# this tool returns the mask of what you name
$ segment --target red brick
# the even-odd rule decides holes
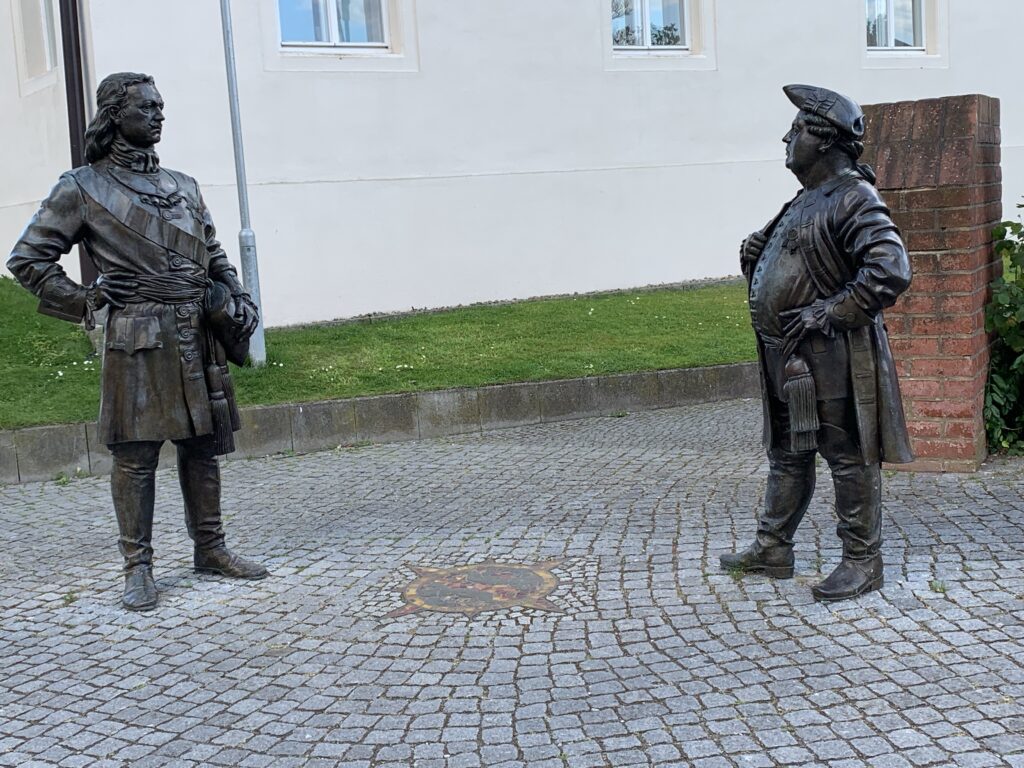
[[[899,307],[901,311],[910,314],[934,314],[938,311],[940,297],[936,294],[918,294],[908,291],[900,301]]]
[[[943,396],[953,400],[963,400],[972,401],[979,393],[984,391],[985,383],[985,376],[980,374],[977,378],[969,380],[947,380],[942,383]]]
[[[1000,165],[980,165],[975,168],[974,179],[977,183],[983,184],[1000,183],[1002,179],[1002,173]]]
[[[944,421],[937,421],[912,420],[907,423],[908,434],[913,438],[938,438],[943,436]]]
[[[978,129],[978,140],[980,144],[991,145],[999,145],[1001,142],[1001,131],[999,127],[992,125],[980,125]]]
[[[915,335],[938,336],[960,335],[965,336],[971,334],[983,326],[983,318],[977,318],[972,315],[961,315],[957,316],[911,316],[911,333]]]
[[[948,138],[963,137],[973,137],[977,135],[981,116],[979,112],[983,110],[976,96],[945,98],[946,106],[943,129],[943,135]]]
[[[978,180],[979,167],[978,165],[979,155],[974,137],[966,138],[947,139],[942,142],[939,151],[939,168],[938,181],[940,185],[955,185],[972,183]]]
[[[888,119],[888,130],[887,140],[891,142],[910,139],[912,135],[915,118],[915,111],[911,102],[898,102],[893,105],[894,109],[891,115]]]
[[[997,211],[993,209],[992,204],[985,204],[979,203],[969,207],[937,210],[937,223],[936,228],[963,228],[977,226],[988,227],[991,222],[996,221],[1001,213],[1001,208]]]
[[[982,289],[969,294],[953,295],[948,294],[936,297],[936,311],[941,314],[971,314],[975,312],[982,311],[985,304],[985,293]]]
[[[993,183],[985,185],[974,187],[978,196],[978,201],[986,203],[993,202],[1000,202],[1002,197],[1002,187],[1001,183]]]
[[[945,355],[966,356],[973,356],[978,354],[988,346],[988,335],[982,332],[960,337],[953,337],[941,338],[939,341],[940,349],[940,353]]]
[[[921,209],[917,210],[905,211],[898,212],[893,214],[894,221],[902,232],[917,231],[928,231],[940,228],[943,224],[938,220],[938,216],[936,210],[928,209]]]
[[[977,449],[973,441],[964,439],[912,439],[912,446],[916,455],[921,458],[969,458],[975,456]]]
[[[889,340],[892,350],[897,359],[904,357],[920,357],[933,356],[939,354],[939,339],[914,336],[909,336]]]
[[[916,379],[905,379],[900,382],[901,391],[906,397],[913,398],[938,398],[942,396],[942,382],[935,380],[928,380]]]
[[[895,337],[910,336],[910,316],[899,312],[895,312],[885,316],[885,323],[887,331]]]
[[[945,422],[944,427],[945,436],[952,438],[965,438],[973,440],[984,433],[984,427],[980,419],[973,419],[971,420],[950,420]]]
[[[908,187],[930,187],[935,186],[939,179],[940,163],[941,156],[936,156],[935,141],[913,142],[903,146],[895,145],[893,151],[899,153],[900,164],[906,169],[904,183]]]
[[[914,358],[912,364],[913,376],[918,377],[952,377],[972,375],[975,369],[975,361],[969,357],[945,357],[943,358]]]
[[[965,185],[960,187],[948,187],[905,191],[906,205],[907,209],[918,209],[929,208],[933,209],[954,208],[969,206],[982,201],[982,197],[977,187]]]
[[[937,293],[943,291],[962,293],[969,293],[976,289],[978,283],[973,274],[953,274],[944,276],[924,274],[914,276],[911,286],[912,290],[931,293]]]
[[[982,164],[999,164],[1001,161],[1001,149],[999,145],[995,144],[978,145],[978,161]]]
[[[932,143],[943,135],[946,99],[925,99],[912,102],[914,117],[913,127],[911,137],[915,140],[926,140]]]
[[[941,400],[913,400],[909,406],[914,417],[944,419],[960,419],[973,418],[976,413],[977,403],[969,401],[952,402]],[[901,381],[901,390],[905,385]]]

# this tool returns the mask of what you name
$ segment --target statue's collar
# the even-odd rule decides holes
[[[860,174],[855,170],[851,169],[842,172],[828,181],[812,190],[805,190],[805,192],[813,192],[828,197],[840,187],[846,183],[851,179],[857,178],[861,178]]]
[[[154,148],[142,149],[130,145],[119,136],[112,143],[109,156],[114,164],[138,173],[157,173],[160,169],[158,156]]]

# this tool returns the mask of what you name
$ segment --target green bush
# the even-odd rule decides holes
[[[1024,454],[1024,223],[1006,221],[998,225],[994,231],[996,254],[1003,258],[1004,274],[992,283],[992,298],[986,309],[986,330],[995,334],[991,350],[990,370],[986,390],[984,411],[988,441],[991,450],[1017,455]]]

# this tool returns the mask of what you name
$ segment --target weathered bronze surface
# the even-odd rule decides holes
[[[154,476],[161,444],[167,439],[175,442],[188,531],[195,544],[195,569],[243,578],[263,578],[267,570],[226,550],[221,522],[218,455],[232,451],[239,420],[224,345],[238,358],[257,323],[258,313],[216,237],[213,221],[193,177],[161,167],[154,148],[161,138],[164,104],[151,76],[119,72],[104,79],[97,90],[97,112],[86,133],[86,165],[63,174],[12,250],[7,266],[17,279],[41,300],[38,311],[92,328],[96,311],[106,308],[99,433],[114,455],[112,490],[126,575],[124,606],[140,611],[156,607],[157,595],[151,571]],[[57,262],[80,242],[100,275],[93,285],[83,286],[71,280]],[[216,330],[207,319],[212,311],[218,315]]]
[[[766,226],[750,235],[740,246],[741,268],[748,281],[751,318],[757,336],[763,395],[764,439],[770,465],[765,502],[754,543],[743,552],[721,556],[724,568],[787,579],[794,573],[793,537],[815,490],[815,454],[820,453],[829,464],[836,494],[837,532],[843,544],[843,559],[833,574],[811,589],[817,600],[842,600],[882,587],[880,462],[906,463],[912,458],[894,365],[881,313],[910,285],[911,269],[907,251],[883,201],[874,187],[874,171],[857,161],[863,151],[864,117],[860,107],[849,98],[824,88],[791,84],[783,90],[799,111],[786,136],[786,164],[804,187]]]
[[[560,565],[560,561],[554,560],[531,565],[504,564],[491,561],[445,569],[423,566],[409,566],[417,576],[403,591],[402,596],[407,605],[390,613],[388,617],[396,617],[422,610],[465,614],[471,617],[481,612],[497,610],[519,606],[561,613],[560,608],[546,598],[558,586],[558,580],[550,571]]]

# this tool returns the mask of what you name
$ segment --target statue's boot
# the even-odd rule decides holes
[[[158,599],[158,594],[152,573],[152,567],[148,565],[140,565],[125,573],[125,583],[122,604],[126,609],[134,611],[146,611],[154,609],[157,605]]]
[[[756,539],[748,548],[741,552],[725,554],[720,556],[720,562],[723,569],[731,571],[763,575],[779,579],[788,579],[794,576],[794,558],[792,546],[780,545],[769,546],[765,547]]]
[[[831,602],[853,598],[882,587],[884,583],[883,574],[883,564],[881,555],[877,554],[867,560],[855,560],[844,557],[840,563],[826,579],[812,587],[812,593],[816,601]]]
[[[719,556],[722,569],[762,575],[780,579],[793,578],[794,571],[793,536],[809,505],[815,486],[814,451],[796,452],[784,450],[777,445],[769,453],[770,467],[766,490],[764,509],[759,517],[756,539],[745,551]]]
[[[189,536],[194,541],[194,567],[196,572],[216,574],[235,578],[250,579],[262,579],[268,575],[267,569],[259,564],[235,554],[226,547],[221,518],[221,485],[218,461],[213,451],[213,442],[204,438],[194,438],[177,443],[179,478],[184,501],[186,524]]]
[[[827,602],[849,599],[881,588],[884,583],[882,558],[880,554],[881,536],[881,476],[879,464],[862,465],[858,456],[851,456],[847,459],[840,457],[830,462],[836,494],[837,532],[843,543],[843,557],[836,569],[823,581],[811,588],[815,600]]]
[[[111,480],[112,497],[119,528],[119,548],[124,558],[125,583],[122,603],[129,611],[144,611],[156,608],[158,596],[152,573],[152,529],[155,494],[155,471],[159,455],[160,442],[127,442],[109,446],[114,458]]]

